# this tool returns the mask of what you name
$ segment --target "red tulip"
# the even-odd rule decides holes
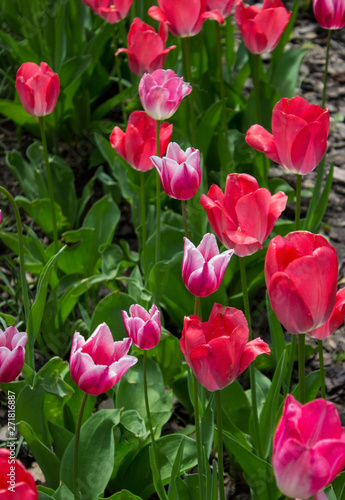
[[[322,340],[334,333],[342,324],[344,320],[345,314],[345,288],[343,288],[336,293],[336,302],[330,317],[323,325],[313,330],[308,332],[308,336]]]
[[[7,383],[13,381],[20,373],[24,365],[25,353],[25,349],[24,347],[27,341],[27,334],[24,332],[19,332],[14,326],[10,326],[4,331],[0,330],[0,383]]]
[[[234,6],[236,4],[238,0],[206,0],[206,3],[207,11],[218,10],[223,17],[224,18],[228,17],[231,13]]]
[[[148,12],[151,17],[156,20],[167,23],[170,31],[174,36],[183,37],[193,36],[199,33],[205,20],[208,19],[213,19],[221,23],[224,23],[224,19],[218,10],[206,11],[206,4],[205,0],[173,0],[158,0],[159,7],[155,6],[150,7]]]
[[[282,415],[274,435],[272,463],[278,487],[283,494],[290,498],[296,498],[304,500],[308,499],[316,494],[331,482],[345,466],[345,427],[341,427],[340,419],[334,404],[322,399],[315,400],[304,405],[296,401],[292,395],[288,395],[285,401]],[[319,494],[318,498],[325,498]]]
[[[86,340],[76,331],[73,337],[70,358],[70,371],[72,379],[76,382],[80,389],[89,394],[96,395],[102,394],[110,389],[119,381],[129,368],[137,363],[137,358],[127,354],[132,342],[130,338],[126,338],[121,341],[114,342],[112,334],[108,326],[104,323],[97,327],[93,334]]]
[[[24,108],[29,114],[36,116],[43,116],[51,113],[55,108],[60,90],[59,78],[45,62],[41,62],[39,66],[33,62],[28,62],[21,65],[17,72],[16,79],[16,88]]]
[[[207,195],[201,195],[200,202],[206,210],[209,222],[213,230],[226,247],[235,251],[238,256],[250,255],[262,248],[262,244],[271,232],[276,221],[286,206],[287,197],[283,192],[279,192],[272,196],[267,189],[259,187],[255,178],[247,174],[228,174],[226,182],[225,194],[217,185],[212,185]]]
[[[254,54],[259,54],[272,51],[277,45],[281,36],[289,21],[291,13],[286,10],[281,0],[264,0],[261,10],[257,5],[245,6],[242,0],[239,0],[235,9],[235,18],[242,35],[243,41],[248,50]]]
[[[323,325],[331,316],[335,307],[338,271],[338,261],[335,249],[331,246],[323,236],[301,231],[291,232],[286,237],[277,236],[270,242],[265,261],[265,273],[266,285],[273,309],[279,320],[289,333],[308,333]]]
[[[259,338],[248,342],[248,324],[242,311],[215,303],[212,309],[209,321],[202,323],[199,317],[194,315],[185,318],[180,346],[187,363],[192,369],[199,382],[209,391],[213,391],[222,389],[234,381],[249,365],[258,355],[270,352],[269,346]]]
[[[147,171],[153,168],[150,157],[156,154],[156,122],[143,111],[134,111],[129,117],[126,133],[118,127],[114,127],[109,139],[112,146],[118,154],[122,157],[134,168],[141,171]],[[163,122],[160,126],[160,151],[163,156],[171,138],[173,125]]]
[[[301,97],[297,96],[291,99],[283,98],[274,106],[272,118],[272,135],[260,125],[252,125],[247,132],[246,141],[249,145],[259,151],[264,152],[267,157],[289,171],[299,174],[306,174],[313,170],[321,160],[327,150],[327,139],[329,131],[329,114],[328,110],[315,105],[311,105]]]
[[[166,23],[160,23],[158,34],[153,28],[136,17],[131,25],[127,38],[128,42],[128,49],[122,48],[117,50],[116,55],[122,52],[128,53],[129,69],[136,75],[141,76],[146,72],[151,73],[157,69],[163,68],[166,58],[169,52],[177,46],[174,45],[164,49],[165,44],[167,39],[168,31]]]
[[[159,342],[161,334],[161,327],[160,312],[155,304],[154,304],[148,312],[141,306],[137,304],[130,306],[129,313],[130,311],[130,318],[126,312],[127,311],[122,311],[122,316],[125,329],[127,334],[131,339],[134,345],[144,350],[148,350],[154,348]]]
[[[15,445],[10,446],[11,450],[4,448],[0,448],[0,496],[1,500],[39,500],[39,495],[35,481],[30,473],[29,473],[21,462],[15,458]]]
[[[313,6],[315,17],[320,26],[326,29],[342,29],[345,25],[345,4],[344,0],[313,0]]]
[[[112,24],[116,23],[120,21],[125,17],[126,17],[131,7],[133,0],[81,0],[97,14],[102,17],[108,22]]]

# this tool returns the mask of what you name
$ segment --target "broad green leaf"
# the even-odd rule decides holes
[[[315,370],[307,375],[305,378],[305,393],[306,403],[314,400],[317,396],[318,392],[320,388],[320,370]],[[299,385],[298,383],[291,393],[297,400],[299,396]]]
[[[70,489],[68,488],[67,487],[65,484],[61,483],[60,486],[53,496],[54,499],[57,500],[74,500],[74,496]]]
[[[108,500],[142,500],[140,496],[135,495],[127,490],[123,490],[116,493],[107,499]],[[99,497],[99,500],[100,500],[104,497]]]
[[[184,442],[182,439],[178,450],[173,464],[171,476],[168,491],[168,496],[169,500],[179,500],[178,489],[177,490],[176,479],[178,478],[180,474],[179,472],[181,468],[182,457],[183,457]]]
[[[22,207],[29,216],[33,219],[46,235],[52,238],[53,232],[53,227],[51,205],[50,200],[46,198],[30,201],[26,198],[22,196],[17,196],[15,200],[18,205]],[[54,203],[56,219],[56,223],[58,234],[68,229],[69,228],[69,224],[66,218],[63,214],[60,206],[56,203]]]
[[[85,72],[91,61],[91,56],[87,55],[81,56],[75,56],[69,59],[62,64],[59,74],[60,81],[60,85],[64,93],[68,92],[68,87]]]
[[[63,398],[67,395],[73,394],[74,392],[73,388],[66,383],[62,378],[67,372],[69,367],[68,362],[61,359],[57,357],[53,357],[41,368],[36,377],[34,384],[34,388],[42,387],[45,391],[50,393],[55,394]]]
[[[164,488],[161,477],[160,472],[160,467],[156,460],[155,455],[153,451],[152,446],[150,446],[149,451],[149,455],[150,463],[152,474],[155,492],[158,494],[160,500],[168,500],[168,497]]]
[[[282,56],[278,64],[274,68],[269,80],[271,84],[279,94],[282,99],[284,97],[291,98],[296,95],[296,89],[298,85],[298,80],[300,67],[304,57],[309,50],[304,48],[300,48],[298,49],[292,49],[285,52]]]
[[[212,136],[216,128],[219,124],[220,119],[222,111],[222,101],[216,101],[211,105],[203,115],[198,126],[197,131],[198,142],[202,150],[203,155],[206,156],[211,142]]]
[[[34,117],[26,112],[23,107],[21,103],[20,104],[4,99],[0,99],[0,114],[1,114],[14,121],[16,124],[28,127],[32,130],[38,131],[38,123]]]
[[[126,332],[123,325],[122,314],[122,310],[128,311],[130,306],[135,303],[134,299],[128,295],[121,292],[113,292],[102,299],[97,305],[93,313],[91,320],[90,332],[92,332],[96,329],[98,325],[104,322],[106,323],[112,332],[114,340],[121,340],[127,336]]]
[[[48,421],[49,430],[52,436],[53,445],[54,447],[54,451],[60,462],[67,447],[67,446],[73,437],[73,433],[69,431],[63,427],[53,423],[53,422]]]

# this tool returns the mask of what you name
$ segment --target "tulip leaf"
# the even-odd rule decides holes
[[[107,500],[142,500],[142,498],[134,494],[127,490],[122,490],[107,498]],[[103,500],[103,497],[99,497],[99,500]]]
[[[68,95],[68,87],[84,73],[88,67],[91,61],[91,55],[84,55],[82,56],[75,56],[69,59],[62,64],[59,74],[60,81],[60,85],[64,93]]]
[[[222,111],[223,102],[220,100],[213,103],[206,111],[203,115],[198,126],[197,131],[198,144],[202,147],[202,154],[206,157],[209,149],[212,138],[216,128],[219,124],[220,119]]]
[[[156,461],[155,455],[153,451],[152,446],[150,446],[149,449],[149,455],[150,463],[152,474],[154,487],[154,491],[157,493],[160,500],[168,500],[168,497],[164,488],[161,477],[160,472],[160,466]]]
[[[170,386],[174,379],[180,377],[182,367],[183,357],[177,337],[165,331],[162,331],[162,336],[157,346],[147,352],[149,358],[153,358],[158,364],[162,372],[164,380],[164,384]]]
[[[176,484],[176,480],[179,476],[179,472],[181,467],[182,458],[183,456],[184,442],[182,439],[176,455],[173,465],[172,470],[171,477],[168,490],[168,496],[169,500],[179,500],[179,498]]]
[[[325,185],[322,191],[321,190],[322,175],[320,175],[320,172],[323,172],[325,156],[320,163],[318,167],[318,173],[316,183],[314,188],[307,215],[307,218],[303,229],[313,232],[317,232],[320,226],[328,204],[329,194],[332,186],[334,167],[334,163],[332,162],[326,181]]]
[[[28,444],[46,479],[48,484],[54,489],[58,487],[59,483],[59,474],[60,462],[56,455],[39,440],[32,428],[27,422],[21,421],[18,425],[18,429]]]
[[[73,437],[73,433],[63,427],[56,424],[52,422],[48,421],[49,430],[51,434],[54,447],[54,451],[59,460],[61,460],[67,446]]]
[[[63,483],[61,483],[58,489],[54,494],[52,498],[53,498],[56,500],[74,500],[74,496],[73,494],[67,486]]]
[[[270,83],[283,99],[283,97],[291,98],[296,95],[296,89],[297,87],[300,67],[303,60],[309,49],[301,48],[298,49],[292,49],[284,52],[278,64],[274,68],[270,76]]]
[[[74,393],[65,403],[63,407],[63,413],[64,423],[63,427],[73,433],[75,433],[76,425],[79,413],[80,406],[84,395],[84,393],[78,386],[71,377],[69,371],[64,378],[67,383],[74,389]],[[97,400],[97,396],[93,396],[89,395],[86,403],[83,415],[82,424],[83,424],[89,419],[91,415]]]
[[[99,495],[104,492],[109,480],[113,469],[114,459],[114,438],[113,429],[120,421],[120,410],[100,410],[92,415],[86,423],[81,428],[79,448],[79,475],[78,480],[82,500],[94,500]],[[73,487],[73,465],[74,439],[73,437],[67,447],[61,462],[60,478],[72,491]]]
[[[41,368],[36,377],[34,384],[34,388],[41,387],[47,392],[58,395],[63,398],[67,395],[73,394],[74,392],[73,388],[65,382],[62,378],[68,370],[68,362],[61,359],[57,357],[53,357]]]
[[[23,107],[21,103],[17,103],[4,99],[0,99],[0,114],[1,114],[14,121],[16,124],[25,126],[33,131],[36,129],[38,130],[38,124],[35,118],[26,112]],[[18,155],[20,153],[13,152]],[[1,31],[0,34],[1,37]]]
[[[130,306],[135,303],[135,300],[130,296],[121,292],[113,292],[102,299],[97,305],[92,315],[90,330],[92,333],[100,323],[104,322],[107,324],[111,331],[115,340],[121,340],[127,336],[123,323],[122,316],[122,310],[128,311]]]
[[[311,401],[316,398],[321,385],[320,380],[320,370],[315,370],[308,374],[305,378],[305,395],[306,403]],[[299,394],[299,384],[297,384],[291,394],[297,399]]]

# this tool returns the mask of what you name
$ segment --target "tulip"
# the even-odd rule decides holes
[[[0,498],[3,500],[38,500],[39,496],[36,484],[34,479],[21,462],[15,458],[15,454],[8,449],[4,448],[0,448]]]
[[[129,349],[131,345],[131,338],[126,338],[121,341],[114,342],[112,334],[108,326],[104,322],[96,328],[96,329],[89,339],[85,340],[79,332],[75,332],[73,337],[70,358],[70,371],[72,379],[76,382],[80,389],[89,394],[98,395],[107,391],[113,387],[122,377],[130,367],[137,363],[137,358],[133,356],[127,355]]]
[[[162,68],[169,52],[177,46],[173,45],[165,49],[164,48],[167,39],[168,31],[167,27],[165,23],[160,24],[158,34],[153,28],[136,17],[130,27],[128,35],[128,49],[122,48],[117,50],[116,55],[122,52],[128,53],[129,69],[136,75],[141,76],[145,73],[151,73],[157,69]]]
[[[187,289],[194,295],[198,297],[204,297],[213,293],[219,288],[230,259],[234,252],[233,250],[228,250],[220,254],[214,234],[206,233],[202,239],[200,244],[196,247],[188,238],[184,237],[184,248],[182,264],[182,276],[183,282]]]
[[[218,10],[206,11],[206,4],[205,0],[174,0],[173,2],[170,0],[158,0],[159,7],[153,6],[149,8],[148,13],[153,19],[167,23],[169,30],[174,36],[181,37],[186,37],[193,36],[199,33],[205,20],[208,19],[214,19],[220,23],[224,23],[224,19]]]
[[[113,130],[110,136],[110,143],[117,153],[123,158],[134,168],[141,171],[147,171],[153,168],[150,157],[156,153],[156,122],[143,111],[134,111],[129,117],[127,128],[125,133],[117,125]],[[170,141],[173,127],[172,124],[164,123],[160,125],[160,148],[161,154],[164,154]]]
[[[97,14],[103,18],[109,23],[112,24],[116,23],[120,21],[125,17],[126,17],[131,7],[133,0],[81,0]]]
[[[336,295],[338,271],[338,261],[336,251],[323,236],[303,231],[290,232],[286,237],[277,236],[271,240],[265,259],[265,280],[272,307],[278,319],[290,333],[307,333],[321,326],[332,316],[336,302]]]
[[[43,116],[51,113],[55,108],[60,90],[59,78],[45,62],[41,62],[39,66],[33,62],[28,62],[21,65],[17,72],[16,79],[16,88],[25,111],[34,116]]]
[[[248,342],[248,324],[242,311],[215,303],[212,309],[208,322],[202,323],[199,317],[195,315],[185,317],[180,346],[187,363],[192,369],[197,379],[207,390],[212,391],[220,390],[232,383],[249,365],[260,354],[269,354],[270,350],[268,345],[259,338]]]
[[[345,25],[345,4],[343,0],[313,0],[313,4],[314,14],[316,19],[320,26],[326,29],[342,29]]]
[[[4,331],[0,329],[0,382],[5,383],[13,381],[20,373],[24,365],[25,351],[24,347],[27,341],[27,334],[24,332],[19,332],[14,326],[10,326]]]
[[[218,10],[223,17],[224,18],[228,17],[231,13],[234,6],[237,2],[239,0],[206,0],[206,5],[207,11],[211,11]]]
[[[316,105],[311,105],[301,97],[297,96],[291,99],[283,98],[274,106],[272,117],[272,135],[260,125],[254,125],[247,130],[246,142],[252,147],[259,151],[264,152],[267,157],[289,171],[299,174],[306,174],[313,170],[321,160],[327,150],[327,139],[329,131],[329,113],[327,108],[323,109]]]
[[[160,312],[155,304],[154,304],[148,312],[140,305],[136,304],[129,307],[130,316],[124,311],[122,311],[122,316],[125,329],[127,334],[131,339],[134,345],[144,350],[149,350],[156,346],[159,342],[161,334],[161,329]]]
[[[177,143],[170,143],[168,146],[166,156],[162,158],[152,155],[151,160],[157,169],[160,179],[162,187],[168,196],[181,200],[186,200],[192,198],[196,193],[199,188],[201,181],[200,156],[199,150],[190,147],[184,152]]]
[[[272,463],[278,487],[283,494],[290,498],[298,498],[304,500],[314,496],[335,478],[345,465],[345,428],[341,426],[340,419],[334,404],[322,399],[318,399],[303,405],[295,400],[292,395],[288,395],[285,401],[282,416],[276,429],[273,441],[273,450]],[[317,498],[321,498],[320,494]]]
[[[271,232],[276,221],[286,206],[287,196],[281,191],[272,196],[267,189],[259,187],[255,178],[247,174],[228,174],[226,182],[225,194],[217,185],[212,185],[207,195],[201,195],[200,202],[207,212],[209,222],[213,230],[225,246],[230,249],[234,249],[235,254],[239,256],[251,255],[262,248],[262,244]]]
[[[150,74],[144,74],[139,83],[139,94],[142,105],[147,114],[156,120],[164,120],[169,118],[176,112],[181,101],[184,97],[191,93],[192,89],[191,85],[183,81],[183,78],[178,77],[172,69],[167,70],[159,69]]]
[[[329,319],[321,326],[313,330],[308,332],[308,336],[322,340],[334,333],[342,324],[344,320],[345,314],[345,287],[336,293],[336,300],[335,305]]]
[[[239,0],[235,9],[235,19],[242,36],[244,44],[251,53],[255,54],[259,54],[272,51],[277,45],[281,36],[289,21],[291,13],[286,10],[281,0],[264,0],[261,10],[257,5],[245,6],[242,0]]]

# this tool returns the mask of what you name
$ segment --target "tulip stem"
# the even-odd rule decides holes
[[[260,458],[261,456],[261,444],[259,424],[257,404],[256,386],[255,375],[255,368],[253,363],[250,363],[249,368],[251,390],[252,404],[253,415],[254,429],[254,434],[257,453]],[[241,280],[243,295],[244,310],[246,319],[247,320],[249,333],[248,338],[250,342],[252,340],[252,336],[251,321],[249,299],[248,293],[246,272],[245,261],[245,257],[239,257],[240,265]]]
[[[79,447],[80,433],[83,415],[88,395],[87,393],[84,393],[79,412],[78,418],[75,435],[74,450],[74,461],[73,465],[74,475],[74,499],[79,500],[79,496],[78,473],[78,453]]]
[[[322,97],[322,102],[321,107],[324,108],[326,103],[327,88],[328,72],[329,58],[330,46],[332,34],[332,30],[330,29],[329,28],[328,32],[326,50],[326,57],[325,64],[323,92]]]
[[[182,40],[183,64],[184,72],[186,76],[188,82],[192,84],[191,55],[190,41],[190,37],[183,37]],[[191,92],[187,100],[188,104],[187,112],[188,111],[186,122],[191,124],[191,139],[193,147],[197,147],[196,119],[195,115],[194,104],[194,99],[193,92]]]
[[[260,83],[260,54],[253,54],[249,51],[248,51],[250,67],[251,69],[251,73],[253,84],[256,108],[256,123],[262,125],[261,107],[260,102],[259,81]]]
[[[218,22],[215,22],[216,37],[217,59],[218,60],[219,76],[220,96],[222,104],[222,135],[224,142],[224,146],[222,147],[227,147],[227,121],[226,102],[225,89],[223,73],[222,62],[221,38],[220,33],[220,27]],[[223,175],[222,166],[222,162],[220,162],[220,178],[222,182]]]
[[[119,93],[122,94],[123,90],[120,59],[115,55],[116,73],[117,71]],[[118,23],[114,23],[112,33],[113,37],[113,41],[114,53],[116,54],[117,50],[117,41],[116,24]],[[127,117],[126,110],[124,104],[124,99],[121,99],[121,104],[123,120],[123,121],[126,127],[127,125]]]
[[[199,306],[200,302],[200,297],[196,296],[195,295],[194,311],[194,315],[198,315]]]
[[[298,231],[300,227],[300,217],[301,197],[302,176],[301,174],[297,174],[296,185],[296,197],[295,218],[295,230]]]
[[[198,467],[198,475],[200,495],[200,499],[204,500],[205,496],[204,494],[203,479],[204,474],[203,465],[203,460],[202,447],[200,426],[199,407],[198,385],[198,381],[195,375],[193,373],[194,385],[194,409],[195,429],[197,449]]]
[[[286,395],[290,392],[290,387],[292,374],[296,349],[296,335],[292,333],[291,340],[291,347],[288,368],[288,374],[285,392],[285,396]]]
[[[157,264],[160,259],[160,228],[161,206],[161,188],[159,175],[157,169],[156,176],[156,209],[157,213],[156,230],[156,235],[155,258]],[[161,157],[160,144],[160,120],[156,120],[156,153],[158,157]]]
[[[223,459],[223,438],[222,415],[221,394],[220,390],[215,391],[216,403],[217,424],[218,438],[218,467],[219,489],[219,496],[220,500],[225,500],[224,478]]]
[[[326,397],[325,378],[324,356],[323,353],[323,341],[319,339],[318,342],[319,362],[320,366],[320,370],[321,390],[321,397],[325,399]]]
[[[20,275],[24,307],[25,323],[28,328],[28,320],[30,308],[28,290],[25,273],[24,252],[24,245],[23,238],[22,225],[19,210],[17,204],[12,196],[4,187],[0,186],[0,192],[3,193],[10,203],[13,209],[15,216],[17,228],[18,240],[18,248],[20,268]],[[27,358],[29,366],[34,370],[34,338],[28,330],[28,344],[26,350],[27,354]]]
[[[184,223],[185,235],[189,240],[190,235],[189,237],[188,220],[188,216],[187,211],[186,200],[181,200],[182,208],[183,219]]]
[[[299,395],[300,403],[304,404],[305,402],[305,334],[298,334],[298,360],[299,366],[298,364],[299,378]]]
[[[146,240],[147,239],[146,232],[146,218],[145,191],[145,173],[141,171],[140,172],[140,186],[141,204],[141,208],[142,230],[142,252],[143,268],[143,272],[144,276],[146,275],[147,263]]]

